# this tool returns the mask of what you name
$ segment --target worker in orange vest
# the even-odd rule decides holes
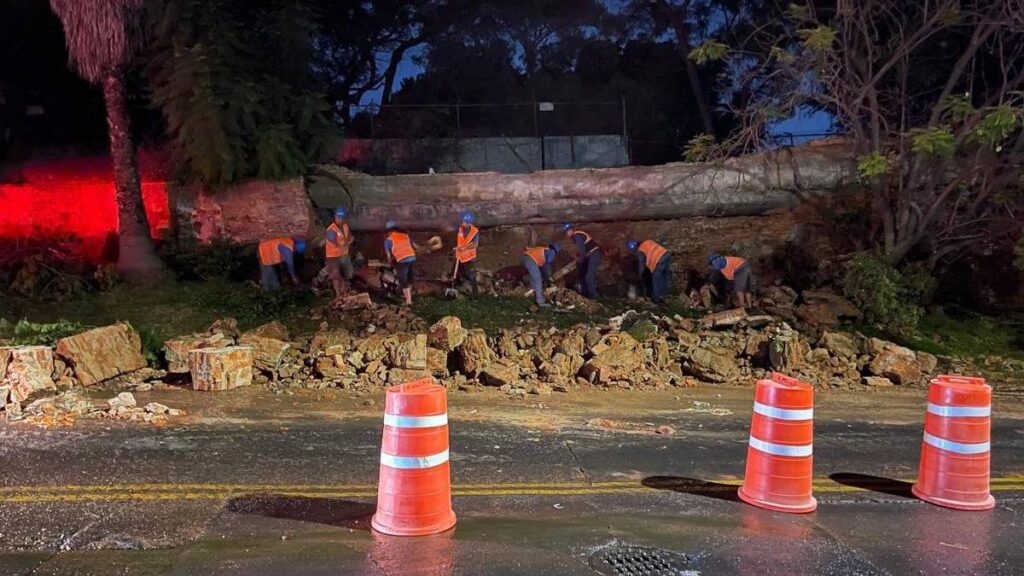
[[[644,289],[644,293],[657,303],[661,303],[667,295],[670,281],[670,253],[663,246],[652,240],[648,239],[641,242],[634,240],[627,240],[627,249],[636,256],[638,267],[638,276]]]
[[[566,235],[574,244],[576,248],[579,291],[584,296],[588,298],[594,298],[598,296],[597,281],[596,282],[597,272],[603,258],[601,247],[596,243],[588,233],[578,229],[571,223],[564,223],[562,229]]]
[[[284,264],[293,283],[299,285],[299,280],[295,270],[294,255],[303,253],[306,245],[305,240],[301,238],[278,237],[261,241],[258,246],[258,256],[261,272],[261,283],[263,291],[272,291],[280,288],[281,284],[277,269],[279,265]]]
[[[543,291],[545,282],[550,281],[552,274],[552,265],[561,248],[558,243],[552,243],[547,246],[538,246],[526,248],[520,259],[522,265],[528,273],[536,302],[539,306],[546,307],[550,306],[546,301]]]
[[[471,211],[461,214],[461,221],[457,230],[455,254],[459,264],[458,281],[468,280],[474,294],[479,294],[479,289],[475,265],[479,243],[479,230],[473,223],[475,219]]]
[[[752,306],[751,289],[753,280],[750,266],[744,258],[732,256],[723,256],[712,254],[707,257],[710,269],[708,283],[712,285],[721,297],[731,291],[737,307],[747,308]]]
[[[354,272],[349,250],[353,240],[347,221],[349,211],[343,207],[339,207],[334,212],[334,220],[328,227],[326,232],[325,253],[325,261],[329,279],[336,297],[342,295],[343,289],[343,281],[351,282]]]
[[[399,228],[396,222],[389,220],[386,224],[386,239],[384,245],[389,264],[395,268],[397,281],[402,290],[406,306],[412,304],[412,293],[413,265],[416,260],[416,253],[408,233],[404,230]]]

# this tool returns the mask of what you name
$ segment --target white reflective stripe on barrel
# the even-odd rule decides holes
[[[968,455],[973,454],[981,454],[990,451],[990,442],[972,443],[964,443],[956,442],[936,437],[926,432],[924,434],[924,442],[934,447],[955,453]]]
[[[426,456],[416,457],[397,456],[388,454],[382,452],[380,459],[381,464],[392,468],[401,469],[424,469],[434,467],[449,461],[449,450],[442,451],[444,452]]]
[[[395,427],[408,428],[426,428],[447,425],[448,421],[447,414],[424,416],[409,416],[389,414],[385,413],[384,418],[384,425]]]
[[[929,403],[927,405],[927,411],[935,415],[945,417],[989,417],[991,414],[991,406],[980,407],[976,406],[947,406]]]
[[[799,457],[812,456],[813,444],[801,445],[785,445],[766,442],[750,435],[749,440],[750,446],[762,452],[778,456]]]
[[[753,410],[756,413],[772,418],[786,420],[809,420],[813,418],[813,408],[803,409],[787,409],[779,408],[764,404],[755,401]]]

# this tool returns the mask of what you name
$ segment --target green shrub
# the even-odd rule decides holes
[[[62,319],[55,323],[36,323],[30,322],[26,319],[22,319],[14,326],[13,333],[14,344],[28,346],[33,345],[54,346],[59,339],[85,331],[86,327],[79,323]]]
[[[849,262],[842,283],[844,294],[854,302],[864,314],[866,320],[891,333],[902,334],[912,333],[923,314],[921,305],[934,289],[934,281],[923,267],[911,267],[906,275],[875,254],[865,252],[857,255]]]

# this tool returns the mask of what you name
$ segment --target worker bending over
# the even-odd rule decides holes
[[[579,291],[584,296],[588,298],[594,298],[598,297],[597,282],[597,271],[602,259],[602,252],[600,247],[588,233],[575,228],[574,224],[566,223],[562,227],[567,237],[573,242],[576,247]]]
[[[637,257],[638,275],[645,295],[650,297],[656,303],[661,303],[667,295],[670,281],[670,253],[663,246],[652,240],[648,239],[641,242],[634,240],[627,241],[627,249]]]
[[[530,277],[530,283],[533,290],[536,303],[540,306],[545,307],[549,306],[544,297],[544,283],[550,281],[552,274],[552,264],[561,247],[556,243],[552,243],[548,246],[537,246],[525,249],[520,261]]]
[[[345,207],[339,207],[334,212],[334,220],[328,227],[326,232],[325,255],[326,266],[333,291],[336,297],[342,295],[343,289],[343,281],[351,282],[353,275],[353,266],[349,251],[353,240],[347,221],[348,211]]]
[[[387,221],[386,226],[386,239],[384,245],[389,264],[395,268],[397,282],[402,289],[405,305],[412,305],[412,294],[413,264],[416,260],[416,253],[408,233],[398,227],[394,221]]]
[[[479,290],[475,265],[479,240],[479,230],[473,224],[475,218],[471,212],[462,213],[460,224],[457,231],[455,254],[458,261],[458,281],[468,280],[474,294],[478,294]]]
[[[292,281],[296,285],[300,284],[295,270],[294,259],[294,253],[302,254],[305,249],[305,241],[301,238],[278,237],[261,241],[258,245],[258,256],[261,272],[261,286],[264,291],[272,291],[281,288],[281,283],[277,269],[279,265],[284,264]]]
[[[710,271],[708,279],[708,283],[713,287],[718,295],[724,299],[730,291],[737,307],[748,308],[752,306],[751,294],[752,274],[749,264],[744,258],[732,256],[722,256],[712,253],[708,258]]]

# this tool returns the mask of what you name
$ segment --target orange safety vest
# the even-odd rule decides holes
[[[543,246],[539,246],[535,247],[524,249],[524,255],[529,256],[540,268],[546,264],[546,256],[545,252],[547,248]]]
[[[638,251],[644,254],[646,266],[652,273],[658,264],[667,252],[665,248],[652,240],[645,240],[638,246]]]
[[[276,265],[280,264],[284,261],[278,247],[283,245],[294,251],[294,240],[290,238],[274,238],[259,242],[258,251],[259,261],[261,265]]]
[[[455,252],[460,263],[466,263],[474,260],[477,255],[477,247],[470,244],[476,240],[479,232],[475,226],[470,225],[468,233],[464,236],[461,225],[457,231],[457,248],[464,248]]]
[[[742,258],[729,256],[730,257],[726,257],[726,266],[721,271],[722,275],[729,280],[734,280],[736,271],[746,263],[746,260]]]
[[[333,244],[328,240],[325,245],[325,254],[327,258],[341,257],[348,254],[348,242],[351,237],[349,226],[346,221],[340,229],[336,223],[331,223],[327,230],[329,232],[334,231],[337,236],[337,246]]]
[[[399,262],[411,256],[415,256],[415,252],[408,234],[395,231],[388,233],[388,239],[392,241],[391,255],[395,262]]]

